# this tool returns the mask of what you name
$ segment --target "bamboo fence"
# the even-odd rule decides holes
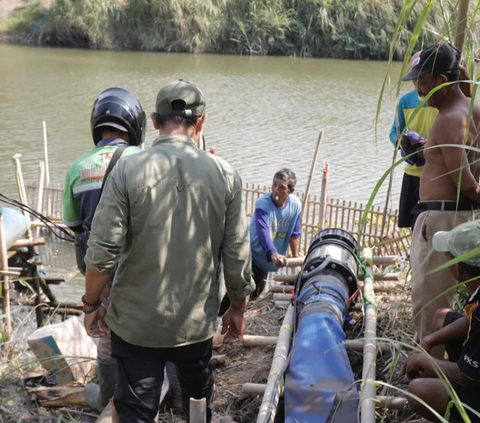
[[[303,216],[302,229],[301,253],[306,253],[311,240],[318,231],[325,228],[341,228],[349,232],[358,239],[360,226],[365,213],[365,205],[358,202],[327,198],[328,187],[325,179],[320,195],[309,195],[306,202],[302,192],[297,194],[305,208]],[[411,240],[411,232],[397,229],[398,211],[389,209],[385,211],[383,206],[373,206],[369,212],[366,221],[366,226],[363,231],[361,247],[371,247],[376,255],[395,255],[408,256]],[[43,201],[38,203],[38,183],[33,183],[26,186],[27,195],[29,204],[42,204],[41,213],[56,222],[62,222],[63,185],[51,183],[48,187],[43,187]],[[243,190],[245,208],[247,216],[251,217],[254,213],[256,200],[271,190],[268,186],[250,183],[245,183]],[[325,171],[323,178],[327,178]]]

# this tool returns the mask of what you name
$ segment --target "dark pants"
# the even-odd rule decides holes
[[[253,299],[257,298],[263,291],[265,287],[266,280],[268,273],[257,266],[252,259],[252,274],[256,287],[255,291],[251,292],[250,298]],[[226,293],[222,300],[218,316],[221,316],[227,311],[230,306],[230,299]]]
[[[414,217],[412,213],[412,209],[416,206],[419,201],[419,190],[420,178],[415,176],[409,175],[404,172],[400,197],[399,207],[398,228],[413,228],[414,222]]]
[[[112,331],[112,356],[117,360],[119,380],[114,396],[114,404],[119,416],[119,423],[153,423],[158,410],[158,406],[164,377],[165,361],[173,362],[176,366],[182,394],[183,409],[186,415],[189,416],[189,402],[190,398],[198,399],[207,398],[207,422],[210,423],[212,417],[211,404],[213,397],[214,376],[210,362],[212,355],[212,339],[202,342],[181,347],[163,348],[149,348],[132,345],[122,339]]]

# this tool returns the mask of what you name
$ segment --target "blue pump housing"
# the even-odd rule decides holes
[[[329,423],[333,422],[344,423],[358,423],[359,395],[344,343],[346,337],[343,328],[344,319],[347,314],[353,288],[352,275],[356,278],[356,268],[352,269],[351,255],[355,258],[351,234],[348,243],[336,242],[331,243],[332,233],[336,231],[334,238],[345,238],[342,230],[330,229],[323,241],[318,241],[326,231],[320,232],[311,244],[317,243],[315,248],[311,249],[305,260],[304,270],[309,262],[309,272],[297,282],[296,308],[297,312],[297,326],[290,355],[290,362],[285,377],[285,423]],[[316,258],[314,267],[308,256]],[[319,254],[318,249],[322,250],[326,254]],[[345,257],[343,268],[341,257]]]

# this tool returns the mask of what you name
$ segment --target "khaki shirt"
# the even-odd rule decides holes
[[[242,194],[242,182],[236,170],[224,160],[197,148],[192,139],[186,136],[162,136],[156,139],[151,148],[132,156],[120,159],[108,178],[94,217],[85,260],[87,268],[97,273],[112,273],[117,262],[118,266],[112,288],[111,301],[106,320],[110,328],[128,343],[146,347],[172,347],[201,342],[212,337],[216,330],[219,305],[219,265],[222,257],[227,292],[230,298],[237,300],[247,297],[255,288],[251,275],[251,262],[248,229]]]

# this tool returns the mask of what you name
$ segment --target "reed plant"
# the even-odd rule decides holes
[[[95,48],[198,53],[223,53],[255,55],[290,55],[355,59],[389,59],[392,53],[393,59],[403,59],[411,39],[416,37],[416,47],[430,43],[437,37],[454,31],[451,18],[458,0],[436,1],[416,34],[417,24],[428,5],[429,0],[204,0],[55,0],[50,10],[44,10],[39,3],[29,3],[24,12],[16,13],[0,24],[0,33],[24,33],[24,39],[31,43]],[[480,29],[471,27],[476,34]]]

